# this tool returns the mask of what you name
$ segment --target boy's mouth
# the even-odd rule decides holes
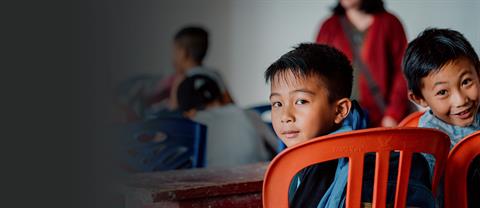
[[[451,115],[453,115],[453,116],[458,118],[461,119],[466,119],[471,117],[472,115],[472,111],[471,113],[472,107],[471,107],[467,108],[467,109],[457,113]]]
[[[289,139],[296,138],[299,134],[300,131],[292,130],[288,131],[281,132],[283,133],[281,134],[285,136],[285,138]]]

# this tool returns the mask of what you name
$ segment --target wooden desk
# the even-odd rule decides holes
[[[125,199],[125,204],[127,208],[135,208],[140,207],[144,208],[171,207],[182,208],[187,207],[204,208],[202,207],[215,208],[219,207],[240,208],[247,208],[262,207],[261,194],[263,179],[268,163],[259,163],[250,165],[242,166],[231,168],[212,168],[170,171],[162,172],[137,174],[133,176],[127,181],[123,191]]]

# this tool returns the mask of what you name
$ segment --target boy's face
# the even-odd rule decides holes
[[[328,93],[324,82],[316,76],[309,76],[304,79],[295,77],[291,71],[278,75],[272,79],[270,101],[272,108],[271,116],[274,129],[276,133],[285,144],[289,147],[307,140],[329,133],[336,123],[341,123],[336,121],[336,114],[337,108],[336,102],[330,103],[328,99]]]
[[[478,110],[479,104],[479,93],[480,87],[479,78],[476,70],[472,63],[467,58],[460,58],[447,64],[435,73],[431,73],[426,77],[422,78],[422,83],[423,85],[421,91],[423,98],[419,98],[410,93],[410,98],[419,104],[425,107],[430,107],[434,115],[447,123],[458,126],[468,126],[473,122]]]
[[[187,56],[186,50],[176,41],[174,41],[173,47],[173,51],[172,62],[175,69],[177,73],[183,73],[185,67],[183,66],[186,60]]]

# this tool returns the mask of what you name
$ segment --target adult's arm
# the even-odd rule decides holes
[[[316,39],[316,43],[328,44],[331,45],[332,43],[332,39],[334,31],[332,29],[332,24],[334,24],[331,17],[323,22],[317,34]]]
[[[402,24],[397,18],[393,17],[389,25],[391,27],[387,30],[389,37],[389,51],[391,58],[392,62],[393,78],[393,84],[391,92],[388,96],[388,105],[385,112],[385,117],[390,117],[394,119],[398,122],[404,117],[408,109],[408,102],[406,81],[403,75],[401,65],[402,59],[407,46],[407,42],[405,33]]]

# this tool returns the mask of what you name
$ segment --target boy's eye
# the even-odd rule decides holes
[[[275,108],[280,107],[282,106],[280,102],[274,102],[270,105]]]
[[[470,79],[467,79],[463,80],[461,84],[464,85],[469,85],[470,84],[472,80]]]
[[[296,101],[295,104],[299,104],[300,105],[308,103],[308,101],[301,99],[300,99]]]
[[[437,92],[436,95],[441,96],[443,96],[447,94],[447,90],[441,90]]]

